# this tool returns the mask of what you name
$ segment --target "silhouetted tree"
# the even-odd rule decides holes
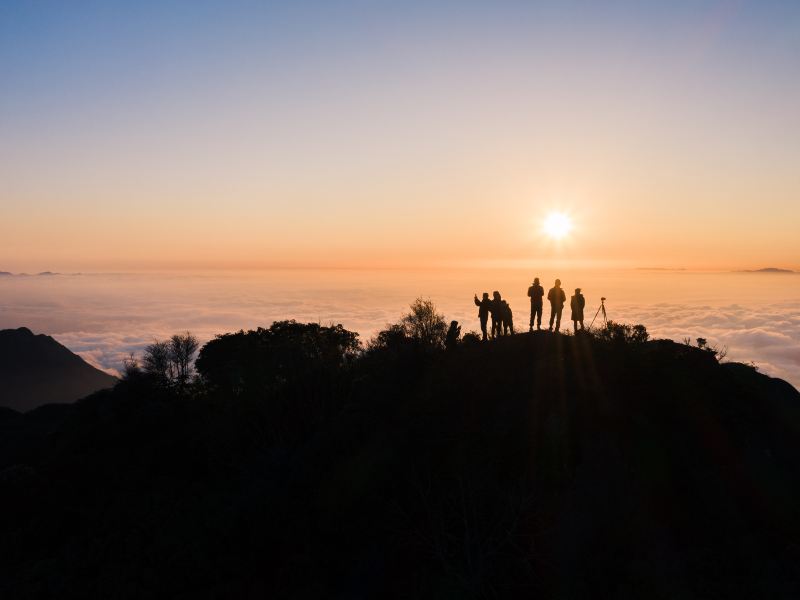
[[[198,339],[188,332],[174,335],[168,340],[156,340],[145,348],[142,364],[142,371],[158,385],[165,387],[176,385],[182,388],[189,382],[193,371],[194,358],[199,346]],[[140,367],[133,357],[126,362],[126,374],[130,365],[131,374]]]
[[[211,385],[235,392],[245,388],[253,392],[259,392],[285,386],[294,381],[305,385],[313,374],[323,372],[332,373],[351,362],[360,350],[358,334],[345,329],[340,325],[326,327],[315,323],[301,324],[292,320],[276,322],[268,329],[263,328],[218,336],[201,348],[196,364],[197,371]]]
[[[170,357],[170,343],[166,341],[160,341],[156,340],[145,348],[143,360],[143,371],[159,385],[168,385],[172,380],[174,376],[173,366]]]
[[[373,339],[369,341],[368,350],[377,350],[382,349],[397,348],[408,344],[411,340],[407,333],[406,327],[402,324],[387,325],[387,328],[379,332]]]
[[[403,317],[402,322],[408,336],[424,346],[438,349],[444,347],[448,327],[443,315],[437,313],[435,304],[429,299],[418,297],[410,306],[410,312]]]
[[[276,443],[282,443],[303,438],[338,412],[346,395],[350,365],[360,351],[358,334],[344,329],[341,325],[323,326],[316,323],[303,324],[292,321],[274,322],[270,328],[222,335],[207,343],[200,351],[196,364],[198,372],[214,394],[224,397],[241,397],[255,401],[267,438]]]
[[[179,386],[183,386],[188,382],[193,370],[194,357],[199,347],[199,342],[188,330],[186,333],[173,335],[169,344],[169,358],[171,363],[175,381]]]

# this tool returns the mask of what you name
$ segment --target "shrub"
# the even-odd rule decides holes
[[[410,312],[403,317],[401,322],[406,331],[406,335],[423,346],[435,349],[444,348],[448,326],[443,315],[437,313],[435,304],[429,299],[419,297],[410,306]]]
[[[608,321],[607,325],[596,334],[599,339],[623,343],[630,343],[637,344],[646,342],[650,338],[645,326],[641,324],[631,325]]]

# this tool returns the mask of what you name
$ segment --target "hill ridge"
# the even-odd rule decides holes
[[[35,333],[26,326],[13,329],[0,330],[0,405],[11,409],[25,411],[47,403],[72,402],[84,397],[95,391],[113,386],[117,382],[116,378],[90,365],[80,357],[48,335]]]

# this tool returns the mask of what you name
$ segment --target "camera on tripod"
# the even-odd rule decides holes
[[[608,323],[606,309],[604,304],[607,297],[601,297],[601,304],[596,313],[589,327],[590,330],[598,316],[602,311],[603,321],[603,327],[606,327]]]

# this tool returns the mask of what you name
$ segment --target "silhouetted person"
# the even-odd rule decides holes
[[[570,302],[571,306],[571,318],[574,324],[574,330],[577,334],[578,328],[578,324],[580,324],[580,329],[584,331],[584,315],[585,299],[581,292],[581,288],[576,288],[575,293],[571,298]]]
[[[445,346],[447,350],[453,350],[457,345],[460,337],[461,331],[461,327],[459,326],[457,321],[453,320],[451,323],[446,335]]]
[[[491,324],[491,337],[494,338],[498,336],[502,333],[502,325],[503,313],[502,300],[499,291],[493,291],[493,298],[490,304]]]
[[[555,321],[555,331],[559,332],[563,307],[566,301],[566,297],[565,293],[561,287],[561,280],[556,278],[554,287],[549,290],[547,297],[551,306],[551,312],[549,324],[549,331],[553,330],[554,319]]]
[[[502,326],[504,335],[508,335],[509,333],[513,335],[514,331],[513,326],[513,315],[512,310],[510,306],[507,301],[503,300],[502,303]]]
[[[487,322],[488,320],[492,302],[489,298],[489,293],[484,292],[481,300],[479,300],[476,294],[474,298],[475,305],[479,307],[479,312],[478,314],[480,322],[483,340],[485,341],[488,339],[487,330]]]
[[[537,276],[529,288],[528,293],[531,303],[531,311],[529,327],[529,331],[533,331],[534,320],[536,320],[537,331],[541,329],[541,323],[543,308],[543,301],[544,291]]]

